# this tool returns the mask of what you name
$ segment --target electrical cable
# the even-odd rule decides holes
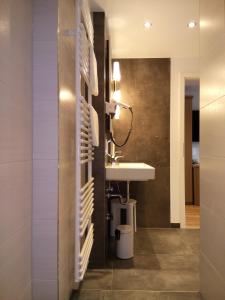
[[[110,138],[113,143],[118,147],[122,147],[126,145],[130,137],[133,127],[133,111],[131,107],[128,108],[131,114],[131,121],[130,126],[127,137],[126,138],[122,144],[118,144],[114,139],[112,134],[110,131]]]

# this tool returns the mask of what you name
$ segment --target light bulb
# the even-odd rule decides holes
[[[113,80],[115,81],[119,81],[121,80],[120,67],[119,62],[114,62],[113,65]]]
[[[120,90],[116,90],[115,92],[114,90],[113,96],[113,100],[117,101],[115,102],[120,102],[121,98],[121,91]]]
[[[195,21],[190,21],[190,23],[189,21],[187,25],[189,29],[190,27],[191,29],[197,26],[197,22]]]
[[[145,21],[144,26],[147,30],[148,29],[152,27],[152,23],[148,21]]]
[[[114,118],[118,120],[120,117],[120,106],[118,105],[116,105],[115,115]]]
[[[60,101],[70,101],[74,99],[74,96],[70,90],[66,89],[64,89],[62,88],[59,93],[59,97]]]

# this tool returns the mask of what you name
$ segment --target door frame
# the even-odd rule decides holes
[[[198,73],[195,72],[191,73],[187,73],[184,72],[180,73],[180,100],[181,98],[180,107],[180,141],[179,145],[180,151],[179,168],[180,180],[179,185],[179,189],[180,207],[180,225],[181,229],[186,227],[185,204],[185,81],[187,80],[194,79],[198,79],[198,81],[200,77]]]

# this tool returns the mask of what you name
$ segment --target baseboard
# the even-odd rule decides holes
[[[180,228],[180,226],[181,228],[180,223],[172,223],[170,224],[171,228]]]

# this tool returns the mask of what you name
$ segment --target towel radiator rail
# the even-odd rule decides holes
[[[76,156],[75,165],[76,171],[75,194],[75,273],[74,278],[76,283],[79,283],[83,278],[86,271],[93,243],[94,235],[94,226],[92,222],[92,216],[94,208],[94,179],[92,176],[92,161],[94,158],[91,129],[90,116],[90,106],[92,102],[92,98],[90,77],[90,47],[93,46],[93,29],[90,12],[87,0],[76,0],[76,39],[75,68],[76,72],[75,77],[76,99]],[[82,81],[85,81],[88,92],[84,98],[81,91]],[[86,169],[86,175],[82,174]]]

